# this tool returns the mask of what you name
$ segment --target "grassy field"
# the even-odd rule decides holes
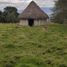
[[[0,67],[67,67],[67,27],[66,25],[58,24],[51,24],[43,26],[33,27],[19,27],[15,24],[0,24]]]

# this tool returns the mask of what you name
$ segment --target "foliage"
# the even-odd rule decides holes
[[[55,6],[53,10],[54,11],[53,16],[52,18],[54,22],[61,23],[65,23],[63,22],[67,23],[67,0],[59,0],[55,2]]]
[[[9,22],[7,23],[12,22],[17,22],[18,21],[18,17],[19,13],[18,14],[17,9],[18,8],[9,6],[4,8],[4,12],[0,12],[0,18],[1,16],[0,21],[1,22],[5,22],[3,23]]]
[[[2,11],[0,11],[0,23],[2,20]]]

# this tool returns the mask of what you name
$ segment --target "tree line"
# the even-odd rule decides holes
[[[17,8],[15,7],[7,6],[9,7],[5,7],[4,10],[5,11],[0,11],[0,22],[3,23],[13,23],[18,22],[18,16],[19,14]]]
[[[67,0],[56,0],[55,2],[55,6],[53,10],[52,21],[54,22],[64,24],[62,23],[67,23]]]
[[[64,24],[62,23],[67,23],[67,0],[55,0],[55,7],[53,9],[53,13],[51,18],[51,22],[52,21],[56,23],[59,23]],[[19,19],[18,18],[19,13],[18,12],[17,8],[15,7],[7,6],[9,7],[5,7],[4,10],[5,11],[0,11],[0,22],[7,23],[11,22],[12,23],[18,22]]]

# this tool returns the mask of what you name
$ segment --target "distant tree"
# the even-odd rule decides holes
[[[0,11],[0,23],[2,20],[2,11]]]
[[[18,21],[18,17],[19,13],[18,14],[17,9],[18,8],[9,6],[5,8],[4,7],[3,18],[4,22],[17,22]]]
[[[55,6],[53,11],[54,11],[52,19],[54,22],[60,23],[64,23],[65,20],[67,20],[67,0],[59,0],[55,2]]]

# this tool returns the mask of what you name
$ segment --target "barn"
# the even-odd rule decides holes
[[[27,7],[19,16],[19,25],[26,26],[34,26],[45,25],[43,24],[47,23],[47,19],[49,18],[47,14],[43,11],[41,9],[34,1],[31,1],[31,2]]]

